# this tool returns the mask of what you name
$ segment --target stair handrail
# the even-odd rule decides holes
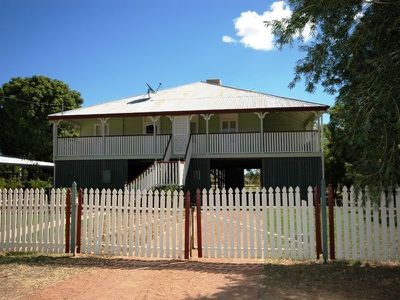
[[[172,135],[170,135],[166,148],[164,152],[164,154],[162,160],[163,161],[169,161],[172,154]]]
[[[193,147],[192,144],[192,135],[190,135],[189,138],[185,154],[184,165],[183,173],[182,178],[182,185],[184,185],[185,184],[188,171],[191,159]]]

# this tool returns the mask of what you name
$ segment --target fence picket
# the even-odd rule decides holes
[[[378,206],[379,205],[375,204],[373,206],[373,230],[374,250],[374,260],[377,261],[379,260],[380,252],[380,239],[379,220],[379,211]]]
[[[104,219],[104,214],[106,203],[107,194],[105,189],[102,189],[100,193],[100,197],[97,211],[98,217],[97,237],[98,239],[97,246],[98,244],[98,253],[102,255],[104,248],[103,243],[104,245],[103,239]]]
[[[277,244],[277,250],[276,257],[279,259],[283,258],[282,257],[282,231],[281,226],[282,228],[281,217],[282,212],[281,205],[281,191],[279,187],[278,186],[275,190],[275,204],[276,220],[276,224]]]
[[[396,258],[396,246],[395,229],[394,206],[394,202],[393,191],[391,190],[388,195],[388,203],[389,227],[389,231],[390,251],[390,260],[395,262]],[[400,224],[397,225],[400,226]]]
[[[288,227],[289,223],[288,218],[288,196],[286,187],[282,187],[282,206],[283,222],[283,226],[284,246],[284,257],[288,259],[290,257],[289,244],[289,231]]]
[[[235,256],[235,236],[234,232],[235,222],[235,215],[233,197],[233,192],[232,188],[229,188],[228,193],[228,198],[229,218],[230,222],[229,224],[230,234],[229,232],[230,242],[230,249],[229,258],[234,258]],[[240,222],[237,220],[236,218],[236,222]]]
[[[141,220],[140,229],[140,256],[143,257],[145,256],[145,252],[146,234],[146,214],[147,196],[147,192],[143,189],[141,196],[140,216]],[[167,223],[169,220],[169,214],[167,217]],[[168,256],[168,244],[167,246],[167,258]],[[167,235],[168,233],[170,231],[167,231]]]
[[[302,226],[302,230],[303,250],[303,257],[304,259],[308,259],[312,257],[309,252],[309,239],[308,241],[309,235],[308,226],[307,205],[306,201],[301,200],[301,208]]]
[[[255,193],[255,215],[256,229],[255,227],[256,232],[256,236],[257,248],[256,250],[257,256],[255,257],[260,258],[262,257],[262,251],[261,232],[260,224],[261,220],[261,214],[260,209],[261,205],[260,200],[260,189],[258,188],[256,188]]]
[[[243,187],[241,197],[242,195],[242,210],[243,222],[242,226],[243,240],[243,258],[248,258],[248,248],[247,229],[247,218],[248,214],[247,207],[247,193],[245,187],[244,189]]]
[[[117,202],[118,204],[116,208],[117,210],[116,218],[117,216],[116,233],[117,237],[116,246],[117,247],[116,252],[119,255],[121,255],[122,239],[122,230],[123,232],[122,225],[122,210],[123,194],[121,189],[119,189],[117,193]]]
[[[368,260],[372,260],[373,258],[373,253],[372,238],[371,211],[371,202],[368,193],[367,189],[366,192],[366,227],[367,247],[367,258]]]
[[[241,258],[242,256],[241,232],[242,212],[240,197],[240,190],[236,187],[234,196],[235,198],[235,209],[236,229],[236,235],[235,233],[236,239],[236,258]]]
[[[147,228],[146,247],[147,252],[146,255],[147,257],[151,257],[151,252],[152,248],[151,246],[153,231],[153,220],[154,222],[153,215],[153,192],[151,189],[148,193],[148,198],[147,213]]]
[[[112,190],[111,205],[111,217],[110,232],[111,236],[110,240],[111,244],[110,251],[111,254],[115,254],[116,252],[116,241],[115,243],[116,237],[116,225],[117,207],[117,203],[118,197],[116,189]]]
[[[385,192],[381,192],[380,202],[381,220],[382,240],[380,241],[382,248],[382,256],[381,256],[385,262],[388,258],[388,250],[389,246],[388,246],[387,225],[387,214],[386,201],[386,197]]]
[[[350,191],[350,202],[349,200],[350,211],[351,223],[350,221],[351,237],[351,245],[352,253],[351,257],[353,260],[357,260],[358,258],[357,236],[357,225],[355,215],[355,191],[353,186],[351,186]]]
[[[267,190],[263,187],[261,196],[262,214],[262,222],[263,242],[263,257],[265,260],[268,256],[268,217]]]
[[[215,190],[215,207],[216,211],[215,216],[212,217],[216,220],[215,221],[216,247],[217,258],[221,258],[221,240],[219,237],[221,236],[220,223],[221,210],[220,195],[220,191],[217,187]],[[215,237],[215,236],[213,237],[214,239]]]
[[[178,207],[178,220],[179,224],[178,231],[178,255],[181,260],[184,256],[183,249],[183,232],[185,225],[183,221],[184,201],[184,194],[182,190],[181,190],[178,195],[179,204]]]
[[[227,190],[223,189],[221,191],[221,199],[222,205],[221,203],[222,215],[222,233],[223,241],[222,239],[223,249],[223,254],[224,258],[227,258],[228,256],[228,243],[227,236],[228,238],[227,229],[227,225],[228,221],[227,214],[228,207],[227,206],[227,198],[226,191]]]
[[[276,258],[275,253],[275,238],[274,231],[275,233],[274,224],[274,192],[272,188],[269,188],[268,203],[269,219],[268,217],[269,223],[269,241],[270,251],[270,255],[272,258]]]
[[[365,234],[364,215],[364,210],[362,204],[362,193],[363,192],[359,191],[357,199],[357,204],[358,222],[358,226],[359,236],[358,234],[359,242],[359,256],[361,259],[365,259]]]
[[[94,207],[92,211],[93,213],[93,250],[94,254],[100,254],[101,250],[101,236],[99,233],[99,228],[100,224],[99,220],[100,208],[101,203],[100,202],[100,193],[98,189],[95,189],[94,194]]]
[[[110,241],[110,231],[111,223],[110,225],[111,213],[111,203],[112,197],[111,190],[109,189],[107,189],[106,200],[106,208],[105,206],[106,211],[105,220],[105,244],[104,251],[106,254],[110,254],[110,246],[111,248]]]
[[[309,257],[312,258],[316,256],[316,251],[315,230],[315,220],[314,216],[315,216],[313,201],[313,192],[312,187],[309,186],[307,192],[308,190],[307,196],[307,200],[309,224],[309,236],[310,240],[309,247]]]
[[[159,211],[160,207],[159,202],[159,191],[157,190],[155,190],[154,195],[154,218],[153,216],[154,224],[154,233],[153,231],[154,236],[153,243],[154,241],[153,248],[153,257],[158,257],[158,243],[159,235],[163,234],[159,232]]]
[[[343,220],[344,240],[344,259],[350,259],[349,246],[350,246],[349,235],[349,216],[348,197],[348,191],[346,186],[344,186],[343,189]]]
[[[303,257],[303,251],[302,230],[301,209],[301,204],[300,191],[299,187],[295,187],[295,201],[296,213],[295,211],[296,217],[296,241],[297,257],[300,259],[304,258]]]
[[[289,219],[290,235],[290,249],[291,257],[293,258],[297,258],[297,254],[295,241],[295,237],[294,218],[294,211],[295,207],[294,198],[294,191],[292,187],[289,187],[289,211],[290,215]]]
[[[160,252],[160,257],[163,258],[164,256],[164,238],[165,226],[164,221],[166,216],[165,209],[165,191],[163,190],[161,191],[160,202],[160,234],[159,238]]]
[[[177,211],[178,193],[176,190],[172,193],[172,207],[173,205],[172,212],[173,212],[172,219],[172,258],[176,258],[177,257],[176,252],[176,239],[177,221],[177,214],[176,216]]]
[[[171,192],[169,189],[166,194],[166,199],[167,197],[166,204],[166,230],[165,241],[166,253],[166,257],[169,258],[171,257],[171,207],[172,203],[171,198]]]
[[[202,205],[201,209],[202,213],[202,224],[203,228],[202,233],[203,253],[203,257],[207,258],[208,256],[209,258],[208,243],[208,231],[209,223],[208,225],[209,217],[208,219],[209,211],[209,206],[207,202],[207,190],[203,188],[202,193]]]
[[[250,258],[255,258],[254,239],[255,234],[254,229],[255,229],[254,226],[254,194],[252,189],[249,189],[248,194],[249,207],[248,209],[249,221],[249,225],[250,249]]]
[[[94,206],[94,190],[92,189],[89,190],[88,203],[88,249],[88,254],[91,254],[94,250],[93,228],[93,224]]]

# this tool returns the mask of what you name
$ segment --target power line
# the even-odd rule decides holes
[[[12,100],[26,103],[31,104],[33,104],[43,106],[49,106],[58,107],[61,105],[52,103],[46,103],[34,102],[22,99],[16,98],[17,97],[0,96],[0,98],[7,100]],[[61,106],[63,107],[64,103],[62,100]]]

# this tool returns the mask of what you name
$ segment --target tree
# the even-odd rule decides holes
[[[292,87],[304,77],[307,91],[313,92],[320,83],[326,92],[337,95],[335,104],[331,110],[331,120],[329,127],[332,134],[332,146],[340,148],[344,160],[351,158],[355,183],[359,185],[368,185],[372,191],[378,192],[384,187],[394,186],[400,182],[400,10],[400,1],[396,0],[357,1],[337,0],[290,0],[289,2],[293,10],[291,17],[280,22],[275,20],[271,25],[277,37],[277,44],[281,47],[292,43],[307,24],[311,24],[314,39],[308,44],[303,44],[299,47],[306,55],[295,65],[295,77],[288,86]]]
[[[35,76],[28,78],[14,78],[9,82],[4,84],[0,89],[0,151],[6,155],[15,156],[30,159],[48,161],[52,159],[52,126],[48,119],[49,114],[80,107],[83,102],[79,92],[70,89],[66,84],[61,81],[52,79],[42,76]],[[60,125],[60,132],[65,135],[71,134],[72,128],[65,124]]]

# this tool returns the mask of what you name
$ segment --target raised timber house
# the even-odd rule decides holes
[[[225,86],[215,79],[190,84],[106,103],[50,115],[49,119],[53,122],[55,174],[55,187],[68,186],[75,180],[80,187],[145,189],[166,185],[182,185],[189,189],[213,187],[228,188],[244,187],[244,169],[259,169],[261,173],[261,185],[266,187],[283,186],[300,186],[303,190],[308,185],[314,186],[320,183],[322,164],[321,137],[322,115],[329,106]],[[59,122],[66,122],[79,129],[79,137],[61,138],[57,137]]]

